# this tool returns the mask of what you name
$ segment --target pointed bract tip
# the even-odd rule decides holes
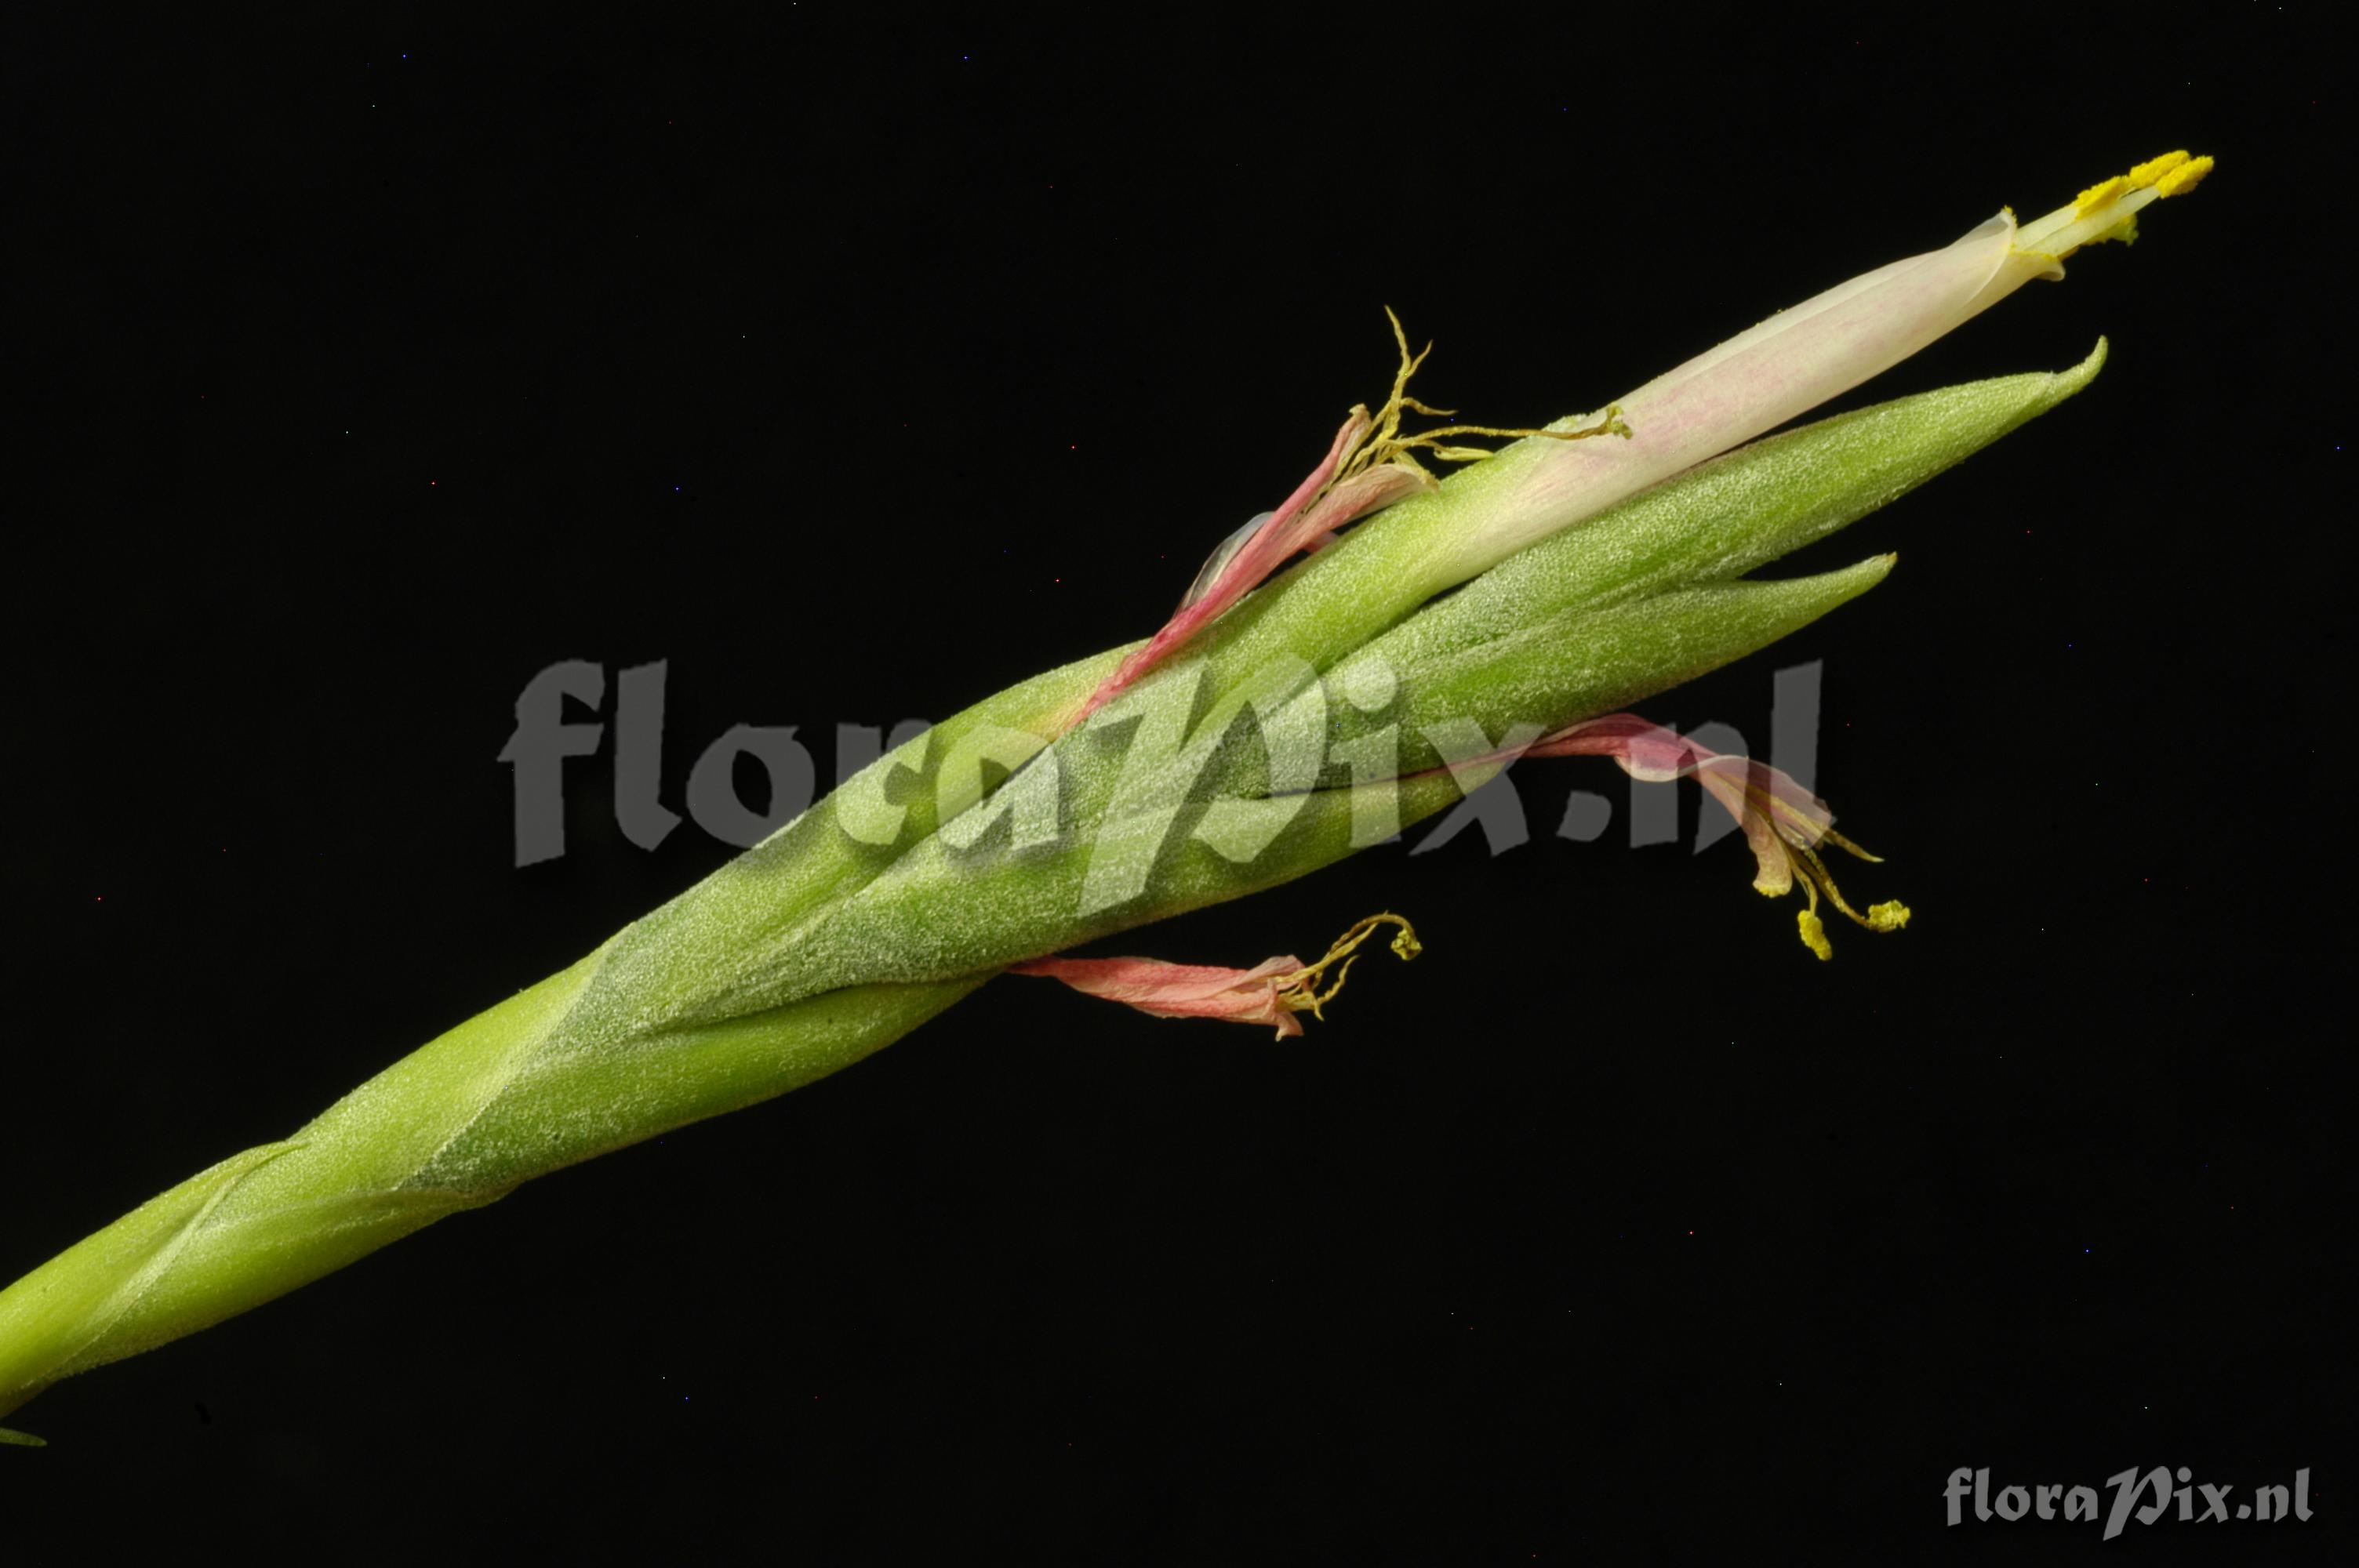
[[[2038,411],[2043,412],[2084,389],[2105,366],[2110,353],[2109,341],[2101,335],[2091,351],[2076,365],[2049,373],[2049,384]]]

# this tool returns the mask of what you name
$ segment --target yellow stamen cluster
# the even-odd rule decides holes
[[[2082,191],[2072,203],[2019,229],[2014,244],[2017,252],[2058,264],[2082,246],[2108,242],[2133,243],[2137,235],[2136,214],[2148,203],[2190,191],[2214,168],[2212,157],[2193,157],[2184,151],[2173,151],[2136,166],[2125,174],[2110,178]]]
[[[1889,933],[1905,927],[1913,912],[1897,900],[1873,905],[1864,914],[1854,909],[1843,898],[1823,861],[1813,849],[1787,842],[1787,852],[1807,900],[1807,907],[1797,915],[1801,941],[1822,961],[1832,957],[1832,947],[1817,910],[1821,892],[1833,907],[1866,930]],[[1875,861],[1881,860],[1830,830],[1824,837],[1861,859]]]
[[[1772,825],[1794,881],[1802,887],[1808,903],[1797,915],[1800,941],[1822,961],[1832,958],[1832,946],[1818,912],[1821,892],[1834,908],[1864,928],[1879,933],[1905,928],[1913,912],[1897,900],[1873,905],[1864,914],[1854,909],[1842,895],[1823,860],[1810,843],[1799,841],[1796,813],[1772,793],[1747,782],[1744,787],[1746,795]],[[1820,842],[1831,843],[1863,860],[1880,864],[1882,860],[1832,829],[1810,825]],[[1787,890],[1756,882],[1756,889],[1774,897]]]
[[[1277,994],[1280,1004],[1293,1011],[1308,1011],[1323,1021],[1322,1006],[1343,989],[1357,950],[1381,925],[1390,924],[1399,928],[1388,946],[1405,962],[1418,957],[1424,949],[1407,918],[1386,912],[1362,919],[1334,942],[1321,960],[1277,979]],[[1323,991],[1318,988],[1326,969],[1341,963],[1334,979]]]

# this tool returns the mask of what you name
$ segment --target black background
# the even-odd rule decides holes
[[[1906,897],[1917,923],[1813,963],[1733,841],[1702,852],[1551,837],[1568,789],[1625,796],[1608,763],[1521,769],[1536,839],[1495,860],[1475,834],[1418,859],[1395,847],[1115,947],[1245,965],[1392,906],[1419,919],[1429,957],[1371,968],[1305,1041],[1154,1019],[1010,979],[840,1078],[532,1185],[241,1320],[55,1389],[16,1418],[54,1446],[0,1457],[9,1542],[171,1539],[392,1557],[528,1540],[566,1550],[734,1547],[820,1561],[1008,1546],[1035,1560],[1907,1561],[2098,1550],[2093,1526],[1941,1522],[1947,1473],[2075,1484],[2162,1463],[2245,1490],[2313,1467],[2309,1524],[2134,1527],[2114,1554],[2221,1561],[2349,1549],[2348,1406],[2342,662],[2348,71],[2316,6],[2124,12],[2069,27],[1985,9],[1920,27],[1666,7],[1107,23],[773,7],[454,22],[407,12],[170,33],[62,8],[34,17],[6,61],[16,384],[10,1030],[0,1066],[0,1276],[13,1276],[207,1162],[286,1133],[404,1051],[579,956],[731,853],[690,823],[649,854],[614,827],[611,752],[570,763],[568,853],[514,870],[505,741],[525,682],[559,659],[669,664],[666,799],[729,725],[795,723],[828,768],[834,724],[940,716],[1020,676],[1152,630],[1213,541],[1286,492],[1392,368],[1382,305],[1438,341],[1423,395],[1505,424],[1588,407],[1838,280],[2180,146],[2220,156],[2212,181],[1843,403],[2114,353],[2086,395],[1781,572],[1900,550],[1890,582],[1784,645],[1648,704],[1650,717],[1766,733],[1774,669],[1825,660],[1821,790],[1886,864],[1849,873],[1854,898]]]

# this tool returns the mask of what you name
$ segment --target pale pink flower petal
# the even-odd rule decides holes
[[[1126,1004],[1154,1016],[1170,1018],[1204,1018],[1273,1025],[1281,1038],[1303,1033],[1296,1013],[1280,1000],[1278,981],[1304,969],[1299,958],[1279,955],[1248,969],[1177,964],[1144,957],[1076,958],[1047,957],[1012,966],[1009,972],[1059,979],[1085,993]]]
[[[1983,224],[1947,247],[1881,267],[1787,310],[1649,382],[1616,402],[1631,439],[1573,445],[1532,443],[1516,486],[1486,509],[1479,525],[1459,535],[1435,575],[1453,582],[1468,579],[1529,545],[1810,410],[1909,357],[2037,273],[2008,265],[2015,223],[2004,214]]]

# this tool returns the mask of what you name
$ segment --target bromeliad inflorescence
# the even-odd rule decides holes
[[[1941,250],[1886,265],[1790,308],[1640,387],[1597,416],[1561,421],[1543,432],[1454,426],[1405,440],[1396,435],[1403,409],[1444,416],[1406,395],[1408,380],[1426,356],[1410,356],[1397,318],[1392,320],[1402,364],[1379,417],[1355,406],[1329,456],[1279,511],[1263,514],[1214,553],[1176,617],[1091,697],[1084,718],[1148,670],[1177,656],[1204,626],[1296,553],[1337,542],[1332,530],[1374,509],[1434,487],[1405,452],[1419,444],[1461,462],[1495,457],[1487,449],[1442,447],[1450,435],[1523,436],[1511,482],[1493,487],[1473,520],[1459,516],[1424,548],[1389,552],[1419,600],[1445,590],[1665,480],[1869,379],[2037,277],[2061,279],[2063,260],[2088,244],[2135,240],[2136,213],[2153,201],[2190,191],[2212,168],[2212,159],[2172,151],[2085,189],[2071,202],[2025,226],[2007,209]],[[1905,927],[1911,912],[1896,901],[1856,912],[1843,896],[1818,849],[1829,843],[1864,860],[1877,860],[1832,829],[1831,810],[1785,774],[1748,759],[1720,756],[1628,714],[1587,719],[1493,760],[1504,765],[1516,755],[1613,755],[1635,778],[1659,781],[1691,775],[1737,819],[1757,858],[1756,890],[1775,897],[1800,883],[1807,900],[1797,919],[1803,944],[1823,960],[1833,953],[1819,913],[1821,897],[1864,928],[1884,933]],[[1611,434],[1630,445],[1568,451],[1534,442]],[[1368,489],[1321,513],[1352,475]]]
[[[1090,941],[1303,876],[1454,804],[1517,756],[1610,755],[1638,778],[1694,777],[1744,827],[1765,894],[1804,889],[1803,940],[1825,957],[1820,898],[1873,930],[1907,922],[1897,903],[1855,914],[1836,890],[1819,847],[1845,848],[1822,802],[1772,768],[1710,752],[1627,713],[1629,705],[1767,645],[1884,580],[1890,556],[1801,579],[1760,580],[1752,570],[1843,527],[2076,394],[2099,372],[2104,343],[2072,369],[1954,385],[1756,438],[1880,373],[2092,243],[2131,240],[2144,207],[2194,188],[2212,164],[2177,152],[2138,166],[2028,225],[2005,211],[1945,248],[1876,269],[1779,314],[1645,384],[1605,409],[1531,431],[1453,425],[1404,435],[1404,414],[1448,417],[1408,396],[1408,349],[1380,412],[1355,407],[1323,460],[1287,500],[1230,541],[1156,637],[1064,665],[982,701],[895,750],[764,842],[560,972],[458,1026],[355,1089],[288,1140],[230,1155],[0,1291],[0,1416],[60,1379],[245,1312],[447,1216],[495,1201],[526,1180],[803,1086],[890,1044],[1006,971],[1049,976],[1160,1015],[1259,1022],[1287,1036],[1333,998],[1360,947],[1388,925],[1401,957],[1418,951],[1406,919],[1387,914],[1358,923],[1316,963],[1278,957],[1247,970],[1065,956]],[[1413,461],[1418,449],[1468,465],[1441,481]],[[1510,439],[1479,462],[1465,436]],[[1037,833],[1010,838],[1018,798]]]

